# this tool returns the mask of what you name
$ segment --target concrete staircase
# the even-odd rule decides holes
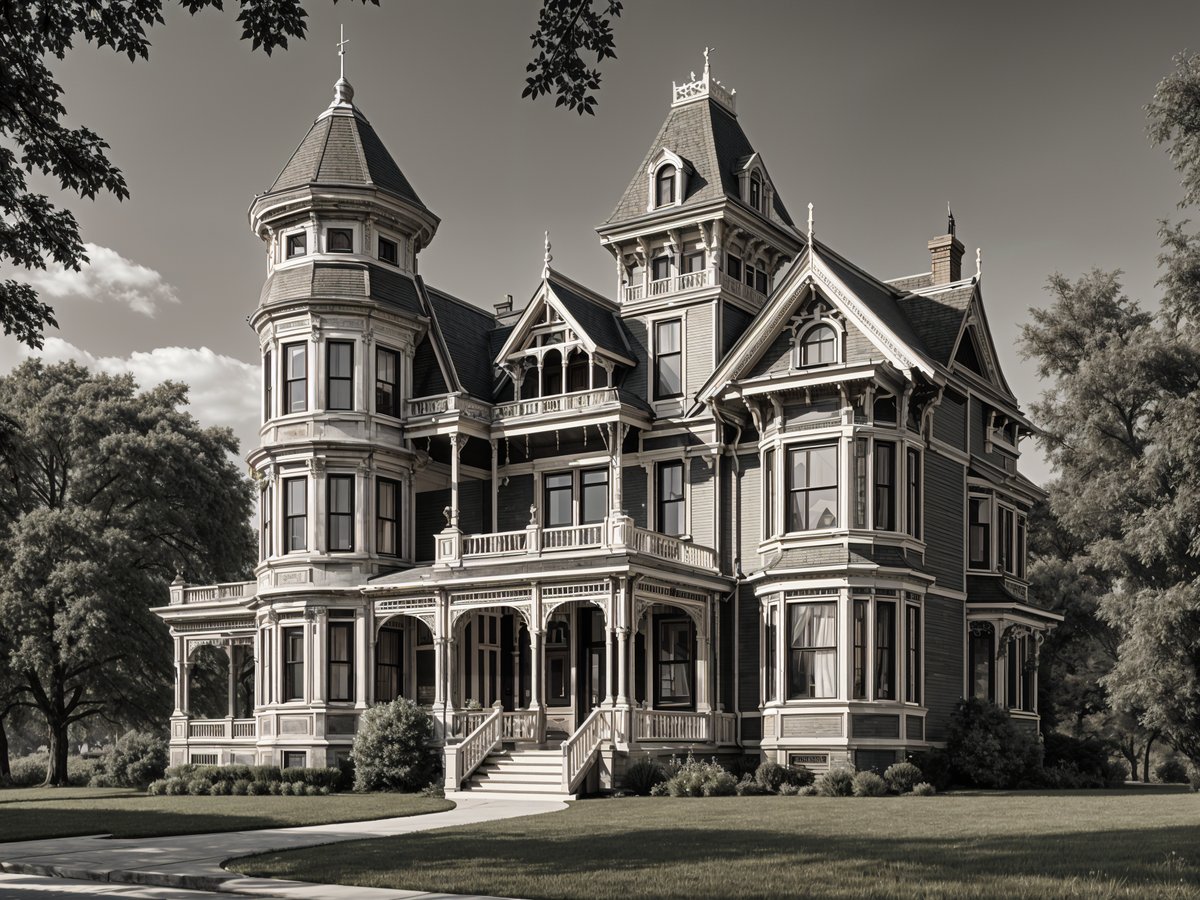
[[[456,797],[513,799],[574,800],[577,795],[565,793],[562,788],[563,758],[561,749],[498,749],[487,757],[458,791],[447,792],[447,797],[452,799]]]

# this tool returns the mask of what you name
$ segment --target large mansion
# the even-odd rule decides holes
[[[261,495],[260,559],[252,582],[193,587],[178,578],[161,613],[174,636],[177,680],[171,728],[171,761],[329,766],[348,754],[360,715],[373,704],[406,696],[432,711],[444,749],[447,790],[568,795],[619,783],[628,760],[642,754],[753,755],[820,770],[841,763],[873,769],[944,741],[953,705],[972,694],[1000,705],[1022,728],[1037,729],[1037,648],[1058,617],[1032,604],[1026,581],[1027,517],[1041,490],[1017,471],[1021,440],[1033,430],[1001,373],[985,313],[979,269],[965,275],[954,223],[928,242],[929,272],[881,281],[813,236],[812,213],[797,223],[735,112],[735,96],[705,68],[700,78],[675,86],[665,121],[598,236],[617,277],[598,291],[553,268],[549,244],[530,300],[486,310],[434,287],[417,263],[440,225],[359,108],[345,78],[269,189],[252,200],[249,225],[268,250],[268,274],[251,321],[262,359],[260,442],[247,456]],[[197,686],[216,663],[228,680],[216,691]]]

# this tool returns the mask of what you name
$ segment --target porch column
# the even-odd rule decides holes
[[[174,654],[175,686],[174,697],[175,707],[174,714],[178,715],[184,712],[186,708],[186,682],[187,676],[184,638],[174,637]]]
[[[594,384],[595,364],[594,355],[590,353],[588,355],[588,387],[589,391],[594,389],[595,385]]]
[[[491,457],[491,493],[492,497],[491,510],[491,533],[498,533],[498,442],[494,439],[490,441]]]
[[[534,710],[541,710],[541,694],[543,673],[542,646],[543,630],[536,627],[530,631],[531,657],[531,680],[529,709]]]
[[[622,453],[623,434],[620,423],[610,426],[610,447],[613,471],[612,499],[614,512],[624,513],[623,498]]]
[[[354,669],[356,708],[365,709],[372,698],[368,695],[372,686],[371,674],[374,668],[372,608],[368,607],[357,612],[354,621],[354,638],[355,648],[353,658],[356,664]]]
[[[618,673],[618,682],[616,702],[619,706],[628,705],[629,701],[627,687],[627,678],[629,666],[628,642],[629,628],[622,626],[616,630],[618,642],[617,669]]]
[[[613,646],[613,629],[611,625],[613,613],[611,607],[606,617],[605,632],[605,683],[606,687],[604,705],[611,707],[614,703],[614,669]]]
[[[454,528],[458,527],[459,517],[459,452],[460,438],[458,433],[451,433],[449,437],[451,456],[451,485],[450,518],[449,527]]]
[[[236,692],[237,688],[236,671],[236,665],[237,649],[232,642],[227,642],[224,647],[228,661],[227,684],[227,717],[231,719],[236,718]]]
[[[193,664],[189,659],[184,662],[183,669],[182,700],[182,712],[189,717],[191,716],[190,699],[190,684],[193,668]]]
[[[697,636],[697,663],[696,706],[698,712],[707,712],[711,711],[710,694],[712,673],[711,668],[711,642],[707,608],[706,607],[704,623]]]
[[[560,393],[564,394],[569,392],[568,373],[568,360],[569,356],[572,351],[568,351],[560,353],[561,363],[562,379],[561,383],[562,387]]]

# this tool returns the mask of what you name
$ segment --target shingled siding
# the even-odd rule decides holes
[[[760,617],[759,602],[751,585],[739,585],[737,597],[739,625],[737,640],[738,652],[738,708],[742,711],[757,711],[760,703],[759,646],[760,641],[759,628]]]
[[[727,303],[722,306],[722,355],[727,354],[732,347],[737,342],[748,327],[753,318],[750,314]]]
[[[882,714],[855,714],[851,717],[851,737],[858,738],[898,739],[900,734],[900,715]]]
[[[869,360],[880,360],[884,358],[882,351],[860,330],[852,326],[847,326],[845,341],[845,361],[852,363],[865,362]]]
[[[623,506],[626,513],[633,518],[635,525],[644,528],[648,527],[647,504],[647,479],[645,469],[640,466],[627,466],[622,469]]]
[[[425,562],[432,561],[434,557],[434,536],[446,526],[443,511],[450,502],[450,491],[447,489],[417,493],[415,498],[416,562]]]
[[[708,547],[714,547],[714,502],[715,494],[711,469],[701,459],[692,459],[689,464],[689,484],[691,509],[690,514],[691,535],[695,543]]]
[[[790,329],[783,329],[771,342],[753,368],[749,377],[755,377],[769,373],[786,372],[791,368],[793,341]]]
[[[928,710],[925,739],[932,741],[944,741],[951,713],[963,692],[963,676],[964,605],[961,601],[929,595],[925,601],[925,704]]]
[[[497,527],[500,532],[524,529],[528,525],[530,518],[529,508],[534,503],[533,490],[533,476],[529,474],[509,476],[507,486],[501,477],[498,492],[498,505]]]
[[[743,571],[749,573],[758,567],[757,551],[762,528],[761,465],[757,454],[738,456],[739,464],[741,468],[741,476],[738,511],[738,518],[740,534],[740,544],[736,551],[741,558]]]
[[[621,387],[639,397],[648,397],[647,379],[650,363],[647,350],[647,326],[644,320],[634,318],[624,319],[633,359],[639,361],[639,365],[626,372]]]
[[[964,527],[965,491],[963,466],[931,450],[925,454],[924,475],[925,503],[924,532],[926,544],[925,564],[937,577],[938,584],[953,590],[964,590]]]
[[[686,353],[685,388],[685,399],[692,400],[712,374],[715,367],[713,358],[714,338],[714,304],[701,305],[686,309],[685,316],[684,340]]]
[[[960,399],[948,393],[943,398],[941,403],[933,412],[933,433],[936,438],[954,447],[966,450],[966,409],[965,398]]]
[[[413,397],[433,396],[447,393],[448,389],[430,339],[426,337],[417,347],[413,360]]]
[[[719,482],[721,515],[719,523],[719,551],[722,570],[728,572],[733,571],[733,560],[735,555],[732,506],[734,494],[734,480],[732,459],[722,455],[720,465],[721,478]]]

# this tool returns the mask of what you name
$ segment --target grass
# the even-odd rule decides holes
[[[244,858],[230,867],[247,874],[373,887],[532,898],[708,898],[777,896],[922,898],[969,897],[1183,898],[1200,894],[1200,796],[1167,788],[1149,791],[966,793],[932,797],[852,798],[780,797],[691,799],[639,798],[581,801],[561,813]]]
[[[123,789],[81,788],[16,788],[0,790],[0,842],[95,834],[111,834],[117,837],[145,837],[321,824],[415,815],[452,809],[451,801],[400,794],[337,794],[311,797],[255,796],[151,796]]]

